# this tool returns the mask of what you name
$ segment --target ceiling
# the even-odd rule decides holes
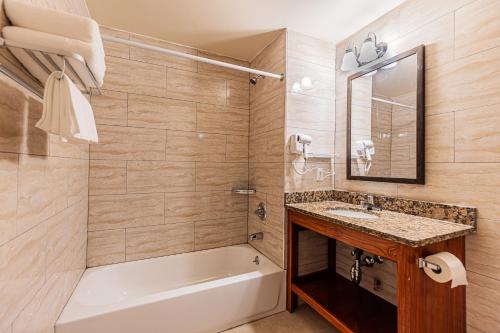
[[[86,0],[92,17],[101,24],[141,34],[147,35],[209,51],[226,55],[245,60],[251,60],[270,42],[274,39],[279,29],[286,28],[335,43],[340,41],[404,1],[405,0],[381,0],[375,1],[357,0],[177,0]]]

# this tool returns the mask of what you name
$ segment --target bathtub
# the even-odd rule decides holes
[[[255,249],[245,244],[195,252],[91,268],[86,271],[56,323],[55,333],[150,333],[214,333],[284,310],[285,305],[285,272]],[[256,255],[259,263],[255,263]]]

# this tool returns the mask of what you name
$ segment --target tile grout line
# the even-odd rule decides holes
[[[453,139],[452,137],[453,143],[453,163],[456,163],[456,146],[457,148],[456,141],[456,114],[454,111],[452,117],[453,127]]]

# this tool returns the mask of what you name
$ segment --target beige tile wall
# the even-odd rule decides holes
[[[335,47],[333,43],[321,40],[292,31],[287,30],[287,82],[284,145],[285,143],[285,192],[334,189],[334,178],[332,174],[321,181],[316,179],[316,169],[302,175],[294,171],[293,163],[294,161],[297,169],[305,169],[304,160],[289,152],[289,139],[292,134],[301,133],[311,136],[313,141],[309,148],[309,152],[329,155],[333,158],[319,159],[308,159],[308,168],[323,168],[326,173],[333,173],[333,168],[335,117],[335,102],[334,98],[335,88],[334,72],[335,60]],[[327,265],[327,238],[311,232],[301,232],[299,242],[299,274],[305,274],[322,269]],[[305,77],[312,80],[312,88],[299,90],[294,89],[294,85],[300,84]]]
[[[316,180],[316,171],[314,170],[304,175],[297,174],[294,170],[292,162],[295,161],[298,169],[304,168],[303,159],[289,152],[289,137],[295,133],[302,133],[311,136],[313,141],[309,148],[310,153],[330,154],[333,158],[319,159],[310,159],[308,163],[310,168],[322,168],[328,173],[333,172],[333,166],[335,118],[335,105],[334,101],[335,91],[334,67],[335,63],[335,47],[333,43],[321,40],[292,31],[288,30],[287,35],[287,87],[285,145],[285,192],[334,189],[334,177],[330,176],[321,181]],[[294,89],[305,79],[311,79],[312,87],[308,89]]]
[[[285,81],[266,78],[258,81],[257,85],[251,86],[250,93],[249,167],[249,185],[257,191],[256,195],[249,197],[248,216],[248,233],[264,231],[264,239],[252,241],[249,243],[256,248],[280,266],[284,268],[284,209],[283,205],[284,177],[284,151],[285,99]],[[280,35],[257,56],[251,63],[251,67],[275,73],[286,73],[286,31]],[[264,222],[260,221],[254,212],[260,202],[264,202],[268,210],[268,219]]]
[[[166,56],[132,47],[105,42],[108,68],[102,96],[91,97],[101,142],[90,146],[88,246],[88,267],[242,243],[246,242],[248,201],[247,197],[230,194],[233,188],[248,188],[249,74],[175,57]],[[237,60],[209,54],[190,48],[143,36],[104,27],[103,33],[193,54],[200,55],[245,66],[250,64]]]
[[[500,84],[499,80],[500,64],[500,3],[495,0],[473,0],[451,1],[409,0],[337,46],[337,58],[341,59],[347,41],[359,42],[369,30],[376,32],[380,40],[388,42],[391,56],[423,43],[426,47],[426,186],[350,181],[345,180],[345,155],[337,157],[335,187],[341,189],[377,193],[402,197],[476,206],[479,212],[478,233],[467,237],[466,267],[468,271],[467,304],[468,332],[500,332],[500,298],[497,294],[500,287],[500,266],[496,257],[500,251],[500,238],[498,232],[500,228],[499,208],[500,184],[500,144],[499,135],[500,121],[498,110],[500,106]],[[336,151],[345,152],[346,84],[347,73],[336,71]],[[390,286],[390,278],[386,283]]]
[[[285,264],[284,260],[286,229],[283,199],[284,192],[303,191],[313,189],[333,189],[333,177],[328,177],[323,181],[317,181],[315,171],[301,176],[293,171],[292,162],[296,157],[289,153],[289,136],[294,133],[304,133],[312,136],[314,141],[310,148],[312,152],[334,155],[335,110],[334,99],[334,66],[335,48],[333,44],[291,31],[287,30],[261,52],[251,63],[252,67],[276,73],[286,73],[287,77],[283,82],[268,79],[260,80],[257,85],[251,87],[250,96],[249,179],[250,187],[257,189],[257,194],[249,199],[248,232],[265,231],[264,240],[249,242],[283,268]],[[304,233],[301,237],[301,246],[304,246],[301,259],[301,273],[309,272],[326,265],[326,257],[318,255],[324,247],[317,244],[326,245],[326,239],[313,234]],[[332,171],[333,159],[312,159],[309,163],[310,167],[322,167],[327,173]],[[309,77],[313,83],[312,89],[299,92],[292,90],[293,83],[301,81],[305,77]],[[268,211],[267,221],[261,222],[254,213],[260,201],[266,203]],[[303,167],[303,161],[297,161],[297,168]]]
[[[35,332],[53,332],[55,322],[85,269],[86,263],[88,198],[88,170],[89,144],[62,143],[57,137],[48,135],[34,126],[42,115],[42,105],[13,86],[10,80],[2,76],[0,83],[0,332],[18,333]],[[84,1],[70,0],[33,1],[36,4],[82,15],[89,15]],[[15,70],[16,63],[11,56],[2,50],[0,61]],[[0,27],[8,24],[2,9],[0,11]]]

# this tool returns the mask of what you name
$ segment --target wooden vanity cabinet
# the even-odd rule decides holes
[[[297,305],[297,297],[301,298],[341,332],[370,333],[466,333],[465,287],[461,286],[451,289],[450,282],[441,284],[430,279],[418,265],[418,258],[434,253],[444,251],[452,253],[465,263],[465,240],[464,236],[421,247],[411,247],[398,242],[377,237],[330,222],[297,212],[288,210],[287,271],[287,310],[292,313]],[[393,261],[397,263],[397,307],[360,287],[336,273],[335,262],[336,240]],[[298,235],[301,230],[310,230],[329,237],[328,269],[303,276],[298,276]]]

